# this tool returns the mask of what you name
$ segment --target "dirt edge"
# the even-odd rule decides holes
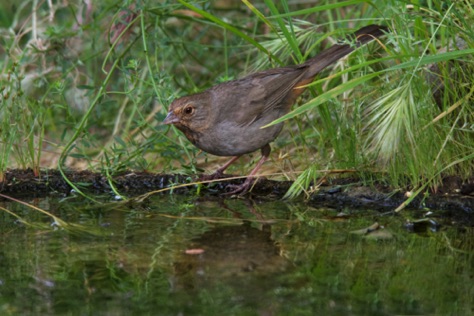
[[[339,209],[348,207],[355,208],[369,208],[379,210],[393,210],[407,199],[406,192],[396,191],[380,184],[365,187],[358,178],[335,178],[322,185],[311,197],[307,203],[315,205],[321,205]],[[43,197],[56,194],[65,195],[71,194],[72,188],[62,176],[58,170],[43,170],[40,175],[35,175],[31,169],[23,170],[15,169],[5,172],[3,180],[0,184],[0,193],[13,197]],[[436,192],[427,192],[430,194],[421,194],[410,204],[410,208],[442,210],[474,217],[474,182],[464,182],[456,177],[448,177]],[[179,185],[193,182],[192,178],[184,175],[151,173],[145,172],[134,172],[128,171],[113,177],[113,183],[117,190],[123,194],[130,196],[134,196]],[[66,175],[70,182],[86,192],[93,194],[112,194],[111,186],[106,177],[101,174],[88,171],[67,171]],[[257,198],[277,199],[282,197],[291,185],[290,181],[276,181],[264,179],[260,179],[255,185],[250,196]],[[218,195],[225,193],[228,185],[241,183],[242,180],[225,180],[201,186],[203,194]],[[196,192],[196,184],[173,189],[173,193],[179,194]]]

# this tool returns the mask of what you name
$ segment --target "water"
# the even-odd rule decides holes
[[[301,202],[295,203],[208,199],[185,196],[154,196],[142,203],[110,203],[99,206],[79,198],[28,200],[34,205],[53,214],[70,225],[64,228],[55,224],[51,217],[16,203],[0,202],[0,206],[15,213],[29,224],[24,224],[6,212],[2,211],[0,261],[0,315],[287,315],[390,315],[399,314],[422,315],[471,315],[474,311],[474,232],[472,228],[463,228],[444,225],[439,232],[431,232],[429,226],[420,233],[410,233],[403,227],[407,217],[416,215],[405,212],[404,216],[382,215],[376,212],[346,209],[343,213],[329,209],[315,209]],[[359,231],[377,223],[383,227],[367,235]]]

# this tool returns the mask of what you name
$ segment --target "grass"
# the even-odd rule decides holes
[[[333,170],[346,170],[390,183],[395,188],[436,188],[444,176],[452,174],[467,178],[473,175],[472,153],[474,149],[472,96],[474,39],[474,8],[468,1],[389,1],[379,2],[357,1],[317,1],[301,4],[284,1],[162,2],[140,1],[133,4],[108,0],[91,5],[78,1],[59,2],[21,1],[16,7],[5,1],[0,1],[0,130],[0,176],[9,168],[31,168],[38,174],[47,167],[93,169],[111,177],[118,172],[131,169],[170,173],[181,172],[192,174],[206,170],[213,170],[220,161],[197,150],[175,129],[160,125],[172,100],[176,97],[200,91],[220,82],[261,69],[302,62],[357,28],[373,23],[388,25],[391,31],[385,38],[360,49],[335,65],[313,83],[291,112],[281,120],[288,120],[284,131],[273,145],[272,164],[267,162],[265,172],[295,180],[287,196],[296,196],[314,187],[315,181]],[[245,174],[258,157],[258,153],[230,172]]]

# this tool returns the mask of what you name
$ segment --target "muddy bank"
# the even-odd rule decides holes
[[[319,190],[311,196],[309,203],[340,209],[345,208],[369,208],[383,211],[394,209],[406,200],[406,192],[401,191],[395,192],[387,186],[381,185],[365,186],[356,178],[337,178],[329,181],[321,186]],[[4,176],[4,181],[0,183],[0,193],[14,197],[40,197],[52,194],[66,195],[71,194],[71,186],[67,183],[58,170],[43,170],[39,176],[35,176],[32,170],[8,170]],[[474,181],[463,182],[455,177],[448,177],[436,191],[425,195],[421,194],[410,204],[410,208],[421,209],[436,209],[463,216],[474,217]],[[113,183],[117,190],[125,195],[134,196],[153,191],[193,182],[191,177],[183,175],[158,174],[142,172],[127,172],[113,177]],[[69,171],[65,173],[69,180],[81,189],[91,194],[112,194],[111,185],[105,176],[88,171]],[[275,181],[264,179],[260,179],[253,189],[251,195],[260,198],[281,198],[292,184],[288,181]],[[201,190],[203,194],[218,195],[225,193],[228,185],[242,183],[242,179],[223,181],[202,185]],[[174,194],[192,193],[196,192],[197,185],[194,184],[173,189]]]

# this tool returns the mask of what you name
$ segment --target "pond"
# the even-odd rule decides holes
[[[301,201],[295,202],[208,198],[176,195],[151,196],[143,202],[112,202],[99,205],[79,197],[34,199],[24,200],[66,222],[67,226],[38,211],[17,203],[0,201],[2,207],[0,265],[0,314],[5,315],[33,314],[108,315],[377,315],[409,314],[469,315],[474,312],[474,229],[458,226],[434,217],[442,226],[416,224],[415,232],[407,228],[406,218],[422,217],[421,211],[396,214],[365,210],[314,208]],[[23,222],[4,210],[13,212],[22,218]]]

